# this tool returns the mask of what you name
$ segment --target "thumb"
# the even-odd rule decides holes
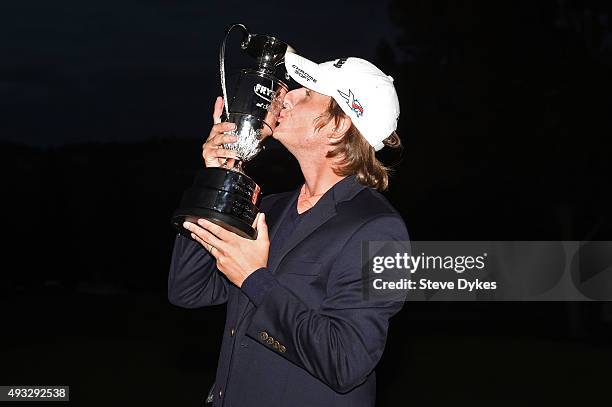
[[[224,97],[218,96],[215,101],[213,113],[213,124],[217,124],[221,123],[221,117],[223,110],[224,103],[223,98]]]
[[[262,213],[260,213],[258,217],[257,222],[258,239],[262,238],[267,239],[268,239],[268,228],[265,219],[265,215],[262,211]]]

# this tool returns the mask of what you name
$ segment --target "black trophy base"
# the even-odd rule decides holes
[[[256,239],[257,235],[257,231],[252,227],[237,221],[231,216],[208,209],[194,208],[187,208],[183,214],[175,212],[172,218],[172,225],[184,236],[191,239],[191,232],[187,230],[182,226],[184,221],[188,221],[192,223],[197,223],[197,219],[203,218],[243,237],[251,239]]]
[[[185,220],[196,224],[198,218],[204,218],[220,226],[245,238],[256,239],[258,233],[252,226],[258,212],[257,205],[260,199],[260,188],[251,178],[242,173],[222,168],[211,167],[202,170],[196,175],[193,186],[184,192],[179,209],[174,212],[171,222],[178,232],[184,236],[191,239],[191,233],[182,226]]]

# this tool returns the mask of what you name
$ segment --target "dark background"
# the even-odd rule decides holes
[[[319,62],[343,56],[367,57],[395,78],[402,109],[398,131],[404,143],[403,153],[383,152],[380,157],[394,168],[388,198],[402,214],[413,240],[612,240],[610,173],[612,77],[612,7],[604,1],[398,1],[223,2],[110,0],[45,2],[40,0],[4,3],[0,7],[0,114],[3,233],[0,283],[2,334],[0,385],[71,385],[72,405],[199,405],[213,380],[224,319],[224,306],[190,311],[171,306],[166,299],[166,277],[174,235],[168,220],[201,163],[201,145],[210,129],[212,104],[219,93],[217,52],[226,24],[243,21],[255,33],[271,33],[292,44],[305,56]],[[379,405],[556,405],[611,404],[608,386],[612,361],[612,308],[609,303],[408,303],[392,323],[386,352],[378,369]],[[299,186],[299,168],[283,148],[269,139],[267,148],[246,169],[268,194]],[[228,67],[233,72],[248,64],[230,38]]]

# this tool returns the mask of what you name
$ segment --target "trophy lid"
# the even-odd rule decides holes
[[[287,50],[291,46],[273,36],[258,34],[251,34],[247,42],[244,47],[247,53],[254,58],[256,58],[260,68],[271,71],[273,72],[277,64],[281,62]]]

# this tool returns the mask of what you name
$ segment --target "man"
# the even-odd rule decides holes
[[[400,105],[391,79],[369,62],[356,58],[344,58],[318,65],[293,53],[287,53],[285,60],[288,73],[303,87],[287,93],[274,135],[298,160],[305,182],[298,190],[265,197],[260,206],[261,212],[255,221],[258,235],[256,240],[245,239],[203,219],[185,225],[195,241],[177,235],[169,276],[169,301],[187,309],[227,302],[227,316],[216,378],[207,398],[215,406],[292,406],[374,406],[376,386],[374,369],[384,350],[389,319],[400,310],[402,302],[367,299],[364,293],[361,252],[363,241],[408,241],[408,235],[403,220],[382,195],[375,191],[387,189],[387,169],[376,159],[375,152],[385,145],[399,146],[399,137],[395,134]],[[218,97],[213,115],[215,123],[202,150],[206,166],[217,166],[235,157],[234,152],[222,148],[222,144],[236,140],[225,133],[233,128],[233,124],[220,122],[223,101]]]

